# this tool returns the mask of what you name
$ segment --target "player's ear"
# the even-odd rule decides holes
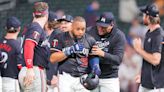
[[[18,32],[20,32],[21,28],[21,27],[22,26],[18,27]]]

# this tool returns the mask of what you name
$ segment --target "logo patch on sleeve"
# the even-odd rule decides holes
[[[56,39],[55,38],[52,42],[52,46],[54,47],[58,46],[58,40]]]
[[[33,37],[34,39],[38,39],[40,37],[40,33],[36,31],[33,32]]]

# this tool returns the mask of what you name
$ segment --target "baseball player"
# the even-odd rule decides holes
[[[123,56],[124,52],[125,42],[125,36],[123,32],[115,26],[115,23],[113,14],[110,12],[106,12],[102,14],[101,15],[97,21],[95,27],[90,27],[92,28],[88,29],[88,33],[96,39],[96,44],[98,45],[94,45],[92,50],[92,54],[95,55],[99,56],[100,60],[100,64],[101,74],[99,77],[100,78],[99,83],[99,87],[91,92],[120,92],[119,82],[118,73],[119,66],[122,61]]]
[[[54,27],[54,30],[51,35],[49,39],[50,44],[51,43],[55,36],[56,35],[63,32],[67,32],[67,31],[71,30],[73,19],[74,18],[70,15],[63,15],[61,18],[57,17],[56,19],[58,24],[57,25],[55,29]]]
[[[19,33],[21,28],[20,27],[21,24],[19,20],[15,17],[10,17],[7,19],[6,26],[6,31],[7,31],[6,35],[2,38],[0,40],[0,48],[2,56],[2,57],[0,61],[0,66],[2,67],[0,67],[2,79],[2,92],[20,92],[20,90],[18,82],[18,76],[19,70],[21,67],[21,61],[23,60],[21,52],[20,42],[17,39],[17,37]]]
[[[66,32],[70,30],[71,30],[72,23],[73,21],[73,17],[70,15],[66,15],[62,16],[62,17],[58,19],[58,21],[60,24],[59,28],[62,32]]]
[[[139,38],[135,38],[133,41],[133,46],[137,53],[141,55],[143,58],[143,60],[141,72],[141,84],[139,88],[139,92],[164,92],[164,79],[163,72],[164,74],[163,58],[163,56],[161,60],[162,43],[163,37],[162,35],[163,31],[164,30],[160,27],[160,23],[159,12],[157,6],[154,4],[150,4],[141,8],[141,10],[143,13],[143,20],[144,24],[148,26],[149,29],[148,30],[145,37],[144,46],[142,47],[141,43],[141,39]],[[163,55],[163,52],[162,53]]]
[[[19,78],[20,84],[24,92],[46,92],[46,74],[45,70],[47,67],[47,66],[49,59],[48,60],[50,52],[49,51],[48,42],[46,39],[46,33],[43,29],[48,19],[48,14],[49,14],[48,10],[49,8],[47,3],[43,2],[36,2],[34,5],[33,16],[33,20],[31,24],[27,26],[27,30],[25,34],[25,38],[23,48],[23,53],[25,64],[26,67],[23,67],[20,72],[19,74]]]
[[[55,86],[56,88],[58,83],[57,72],[57,66],[58,64],[57,63],[53,64],[50,62],[49,61],[48,68],[46,71],[47,79],[47,85],[48,83],[47,88],[47,92],[54,92],[55,88]],[[54,34],[58,34],[59,33],[57,29],[58,27],[57,17],[54,12],[50,11],[49,14],[48,21],[45,26],[45,30],[47,34],[47,38],[48,42],[50,39],[50,35],[53,33]]]
[[[55,37],[52,44],[51,45],[51,50],[53,50],[53,52],[50,57],[50,61],[54,63],[55,62],[59,62],[59,68],[58,66],[59,76],[59,91],[62,92],[89,92],[81,85],[80,80],[80,76],[87,73],[88,69],[88,56],[92,47],[95,43],[95,42],[94,38],[93,38],[87,34],[85,34],[86,27],[86,23],[83,17],[75,17],[72,24],[72,30],[68,31],[69,32],[64,32],[60,34]],[[92,61],[94,60],[90,61],[93,62],[92,69],[93,72],[98,75],[100,74],[99,61]],[[93,58],[95,58],[94,56]]]

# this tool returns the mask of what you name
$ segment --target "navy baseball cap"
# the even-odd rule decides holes
[[[58,19],[54,12],[50,11],[49,14],[48,21],[57,21]]]
[[[154,4],[150,4],[145,6],[140,7],[140,11],[150,16],[155,17],[159,16],[159,11],[158,7]]]
[[[13,16],[11,17],[9,17],[6,22],[6,25],[7,29],[13,29],[17,28],[21,26],[21,23],[18,18],[17,18]]]
[[[70,15],[66,15],[62,16],[59,20],[58,18],[58,21],[62,21],[73,22],[73,17]]]
[[[104,27],[108,27],[110,24],[111,26],[111,24],[114,20],[114,16],[112,12],[104,12],[103,15],[102,13],[96,22],[96,25]]]

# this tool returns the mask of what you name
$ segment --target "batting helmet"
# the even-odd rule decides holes
[[[80,77],[80,81],[81,83],[86,89],[91,90],[95,89],[98,85],[99,83],[99,77],[97,75],[90,73],[92,74],[87,74]]]

